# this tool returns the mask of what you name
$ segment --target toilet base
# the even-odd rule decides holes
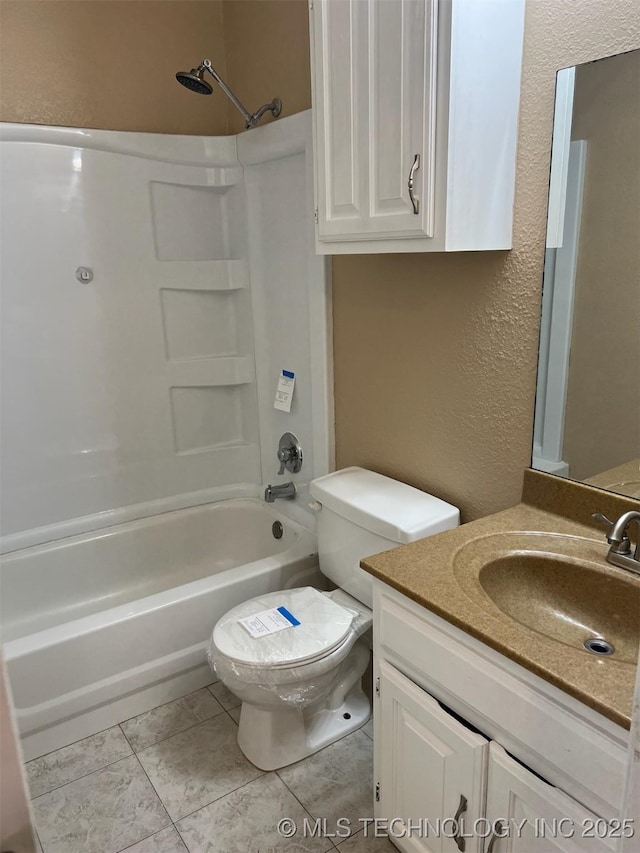
[[[334,709],[321,705],[318,709],[310,708],[304,710],[280,708],[273,710],[265,709],[243,702],[238,733],[238,745],[248,760],[258,768],[267,771],[275,770],[303,759],[358,729],[368,721],[371,711],[370,703],[359,682],[345,696],[342,703]]]

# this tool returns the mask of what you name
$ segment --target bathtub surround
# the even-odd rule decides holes
[[[2,485],[3,551],[7,551],[191,504],[249,494],[257,497],[276,474],[278,437],[288,429],[300,436],[305,448],[305,467],[294,478],[304,501],[304,484],[330,468],[330,378],[328,296],[325,261],[314,256],[310,166],[310,116],[307,112],[236,137],[196,138],[12,125],[3,126],[1,163],[3,184]],[[273,410],[274,386],[283,367],[297,372],[296,394],[290,415]],[[76,280],[78,266],[90,267],[94,274],[90,284]],[[30,234],[40,234],[39,252],[32,252]]]
[[[214,623],[225,611],[254,595],[318,582],[315,538],[292,517],[313,528],[306,498],[309,481],[333,467],[329,299],[326,263],[314,255],[309,112],[233,137],[185,137],[4,124],[1,138],[3,283],[2,340],[2,577],[3,639],[25,751],[28,757],[63,746],[205,684],[210,676],[204,653]],[[278,437],[289,429],[299,435],[306,453],[302,470],[292,475],[300,498],[268,509],[261,499],[266,483],[278,478]],[[290,414],[273,409],[275,387],[282,368],[296,372],[296,391]],[[78,277],[80,266],[93,270],[90,282]],[[272,524],[284,525],[284,538],[274,539]],[[38,252],[33,251],[32,234],[39,234]]]
[[[118,853],[125,848],[130,853],[204,853],[213,844],[240,851],[266,848],[284,843],[276,828],[281,817],[292,817],[301,828],[304,822],[325,818],[330,832],[339,816],[353,821],[354,831],[352,838],[303,838],[300,832],[294,840],[301,853],[326,853],[337,848],[342,853],[391,853],[395,848],[385,838],[365,839],[357,820],[372,816],[372,734],[364,728],[306,760],[277,772],[264,773],[248,764],[237,747],[233,711],[226,711],[214,697],[220,692],[218,682],[77,743],[27,763],[36,827],[44,853]],[[171,718],[174,731],[163,726]],[[194,719],[194,708],[203,720]]]

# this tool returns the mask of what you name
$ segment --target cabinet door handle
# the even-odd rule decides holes
[[[504,823],[501,821],[497,821],[495,825],[495,829],[491,836],[487,849],[486,853],[493,853],[494,848],[496,843],[499,838],[503,837],[501,834],[504,828]]]
[[[464,853],[465,849],[466,841],[461,835],[461,827],[459,826],[459,822],[462,815],[467,809],[467,799],[461,794],[459,805],[453,819],[456,826],[456,833],[454,837],[454,840],[459,850]]]
[[[419,198],[414,195],[414,175],[416,170],[420,168],[420,154],[415,154],[413,163],[410,169],[408,181],[408,189],[409,197],[413,207],[413,214],[419,214],[420,204]]]

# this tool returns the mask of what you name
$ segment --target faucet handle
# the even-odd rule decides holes
[[[280,463],[280,467],[278,473],[279,475],[283,475],[289,461],[292,455],[290,447],[280,447],[277,452],[277,457]]]
[[[609,529],[610,529],[614,526],[614,522],[610,520],[607,516],[600,512],[594,512],[591,517],[598,522],[608,525]]]
[[[611,535],[617,523],[612,521],[602,513],[596,512],[591,515],[593,519],[608,526],[607,535],[607,542],[615,548],[616,553],[625,555],[631,553],[631,545],[629,537],[626,532],[626,528],[622,533],[622,537]]]
[[[292,473],[297,473],[301,470],[303,461],[303,453],[302,448],[298,439],[295,435],[289,432],[285,432],[280,438],[277,453],[277,457],[280,463],[278,474],[283,476],[285,469]]]

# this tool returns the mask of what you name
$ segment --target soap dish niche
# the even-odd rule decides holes
[[[236,317],[235,291],[211,291],[162,288],[161,299],[166,355],[168,360],[177,360],[220,357],[238,354],[238,329]]]
[[[243,414],[245,407],[245,385],[222,385],[218,386],[172,387],[170,393],[175,449],[178,454],[190,453],[246,444],[247,440],[244,434],[245,418]]]
[[[156,256],[160,261],[211,260],[231,259],[242,255],[242,248],[238,243],[238,214],[241,188],[233,186],[216,187],[180,185],[154,181],[150,183],[151,205]]]

